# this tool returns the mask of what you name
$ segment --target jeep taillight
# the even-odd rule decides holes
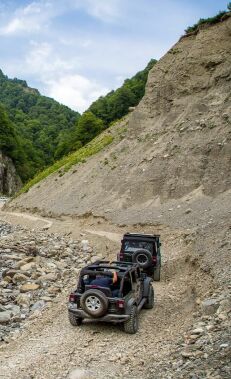
[[[76,302],[77,298],[77,296],[73,293],[71,293],[69,297],[69,302]]]
[[[125,253],[121,252],[119,254],[119,259],[121,262],[124,258],[124,254]]]
[[[118,299],[116,303],[117,307],[117,308],[122,309],[124,308],[124,304],[125,304],[124,300],[120,299],[119,300]]]
[[[157,258],[158,257],[154,256],[152,258],[153,263],[156,263],[157,262]]]

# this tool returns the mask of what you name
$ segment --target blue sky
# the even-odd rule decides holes
[[[159,59],[179,38],[183,34],[186,27],[195,23],[200,18],[213,16],[220,10],[225,10],[229,0],[88,0],[0,0],[0,67],[6,75],[26,80],[31,87],[38,88],[41,94],[52,97],[73,109],[83,112],[95,99],[120,86],[124,79],[131,77],[138,71],[143,69],[151,58]]]

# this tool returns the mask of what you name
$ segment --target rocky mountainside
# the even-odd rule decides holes
[[[16,170],[11,159],[5,156],[0,152],[0,194],[5,194],[10,196],[20,189],[22,184],[20,179],[16,172]]]
[[[196,190],[202,195],[213,197],[229,189],[231,182],[230,170],[231,156],[230,130],[231,120],[230,112],[231,108],[230,90],[231,86],[231,17],[223,22],[201,30],[198,34],[182,38],[151,70],[143,99],[133,112],[122,121],[113,126],[109,131],[115,138],[113,143],[107,149],[66,173],[60,172],[51,176],[14,201],[12,205],[29,209],[35,208],[47,213],[60,214],[82,214],[90,211],[99,214],[121,212],[131,209],[151,209],[172,199],[179,199]]]

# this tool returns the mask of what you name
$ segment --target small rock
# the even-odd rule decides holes
[[[72,371],[71,372],[68,379],[89,379],[91,378],[90,374],[86,371],[81,369],[76,369]]]
[[[25,283],[27,284],[23,284],[20,288],[20,292],[24,293],[25,292],[34,291],[38,289],[39,289],[40,286],[38,284],[32,283]]]
[[[8,323],[10,321],[11,317],[11,312],[9,311],[2,311],[4,312],[0,312],[0,324]]]
[[[59,293],[61,289],[58,287],[52,287],[48,288],[48,293],[55,295],[55,294]]]
[[[14,283],[27,281],[28,279],[29,278],[25,275],[21,273],[16,273],[13,277],[13,281]]]
[[[57,277],[58,276],[54,273],[49,273],[44,275],[43,275],[38,278],[38,280],[43,281],[56,281]]]
[[[17,304],[23,307],[28,307],[30,304],[30,299],[28,295],[24,294],[19,294],[16,299]]]
[[[91,263],[95,262],[96,261],[103,259],[98,256],[93,256],[91,259]]]
[[[35,263],[34,262],[30,262],[26,264],[21,266],[20,269],[22,271],[28,271],[34,268],[35,267]]]
[[[220,345],[220,348],[225,348],[229,347],[229,344],[228,343],[224,343]]]
[[[45,306],[46,305],[44,300],[40,300],[36,302],[31,308],[31,310],[32,312],[43,309]]]
[[[202,328],[197,328],[193,330],[190,332],[190,333],[194,335],[197,334],[195,335],[199,334],[203,334],[204,333],[204,329]]]
[[[182,352],[181,353],[182,357],[186,358],[190,358],[194,355],[193,354],[192,352],[188,352],[184,351]]]
[[[203,301],[202,300],[201,306],[204,313],[204,314],[209,315],[210,315],[214,314],[217,310],[219,306],[219,304],[217,299],[207,299]]]

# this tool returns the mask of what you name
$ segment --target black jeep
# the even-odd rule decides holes
[[[125,332],[132,334],[136,333],[138,329],[138,314],[142,307],[149,309],[153,308],[154,304],[154,291],[152,285],[152,279],[142,272],[137,264],[121,262],[98,261],[87,266],[81,270],[76,290],[70,294],[68,306],[69,321],[74,326],[81,326],[83,319],[92,319],[98,321],[104,321],[118,323],[123,323]],[[112,278],[116,277],[116,281],[112,284]]]
[[[137,263],[140,267],[147,275],[152,277],[156,281],[160,281],[161,258],[160,245],[161,247],[160,239],[160,235],[139,234],[131,233],[125,233],[121,242],[122,243],[120,252],[117,257],[118,261],[130,262]]]

